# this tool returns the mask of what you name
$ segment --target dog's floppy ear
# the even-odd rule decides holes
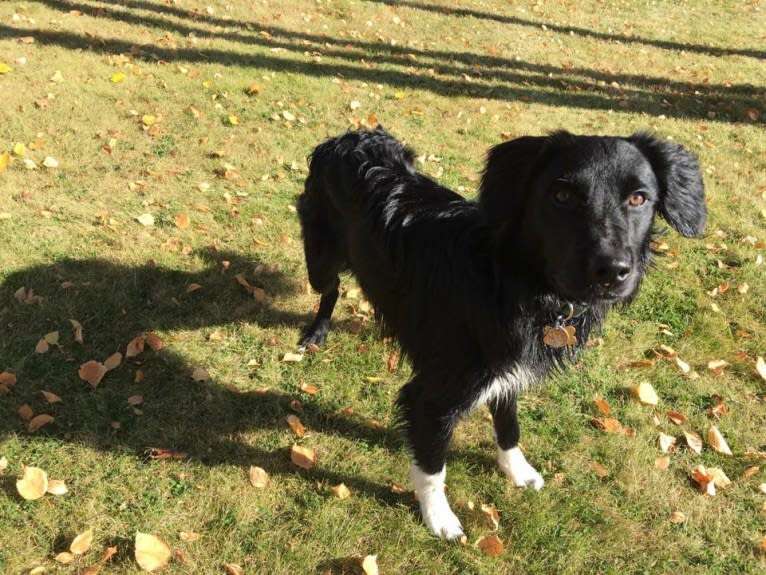
[[[704,186],[701,172],[697,159],[680,145],[671,142],[660,140],[648,134],[639,132],[627,139],[639,149],[650,162],[660,188],[659,212],[666,221],[683,236],[688,237],[700,236],[703,231],[707,215],[704,199]]]
[[[539,137],[525,136],[495,146],[489,152],[479,194],[479,202],[490,222],[505,222],[521,216],[526,194],[526,189],[530,176],[552,137]]]

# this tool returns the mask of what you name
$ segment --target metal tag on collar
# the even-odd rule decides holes
[[[545,326],[543,329],[543,342],[547,345],[554,348],[560,348],[577,344],[576,329],[573,325],[565,325],[565,322],[570,320],[575,317],[575,306],[570,302],[562,309],[563,313],[559,314],[556,318],[553,326]]]

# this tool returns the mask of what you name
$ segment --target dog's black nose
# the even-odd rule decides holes
[[[627,279],[631,272],[631,265],[629,260],[624,257],[606,256],[602,255],[591,258],[589,271],[593,282],[606,287],[614,287],[619,285]]]

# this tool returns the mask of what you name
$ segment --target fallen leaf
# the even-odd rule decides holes
[[[495,557],[501,554],[504,549],[504,544],[495,534],[482,536],[475,544],[484,554],[491,557]]]
[[[188,453],[183,451],[177,451],[172,449],[153,447],[149,447],[144,452],[146,458],[152,460],[186,459],[188,457]]]
[[[130,341],[127,346],[125,356],[126,358],[130,358],[135,357],[139,355],[143,352],[146,339],[146,335],[142,334],[137,336]]]
[[[365,575],[379,575],[379,571],[377,563],[377,555],[367,555],[362,559],[361,566],[362,570]]]
[[[680,357],[676,357],[675,360],[676,365],[681,369],[682,373],[687,374],[691,373],[691,368],[689,364],[682,360],[681,359]]]
[[[240,565],[236,564],[228,563],[224,563],[224,567],[228,575],[245,575],[244,569]]]
[[[93,388],[97,387],[107,372],[106,367],[101,363],[94,360],[90,360],[80,366],[78,373],[79,377],[84,381],[90,384]]]
[[[260,467],[254,466],[249,467],[249,478],[251,485],[257,488],[262,488],[266,487],[269,481],[269,476],[265,470]]]
[[[45,471],[37,467],[30,466],[24,468],[23,477],[17,480],[16,484],[17,490],[23,499],[28,500],[35,500],[40,498],[46,493],[48,485],[48,479]]]
[[[677,511],[673,511],[669,517],[670,522],[676,524],[686,523],[686,516],[683,512]]]
[[[594,426],[604,430],[608,433],[623,433],[624,429],[623,425],[616,419],[612,418],[608,418],[600,419],[595,418],[591,420]]]
[[[69,491],[64,481],[62,480],[49,479],[47,489],[47,493],[58,496],[66,494]]]
[[[83,335],[83,327],[78,320],[70,319],[70,321],[75,331],[75,341],[82,344],[84,340]]]
[[[48,156],[44,158],[43,162],[43,166],[50,169],[54,169],[59,167],[59,162],[54,158],[50,156]]]
[[[673,450],[674,446],[676,445],[677,439],[674,437],[661,432],[659,435],[659,444],[660,448],[663,453],[668,453]]]
[[[161,569],[167,565],[172,555],[170,548],[164,542],[154,535],[144,533],[136,531],[135,540],[135,558],[141,569],[148,572],[152,572]]]
[[[46,342],[44,338],[41,338],[38,342],[35,347],[35,353],[40,354],[44,354],[48,352],[49,350],[49,344]]]
[[[115,352],[107,358],[104,362],[104,366],[107,371],[111,371],[120,365],[122,361],[123,355],[119,352]]]
[[[642,382],[631,389],[633,396],[642,404],[654,406],[658,404],[659,400],[656,392],[651,384],[647,382]]]
[[[291,449],[291,460],[293,464],[304,469],[310,469],[316,465],[317,459],[315,452],[309,448],[296,445],[293,445]]]
[[[50,81],[51,81],[55,83],[59,83],[63,82],[64,79],[62,73],[58,70],[56,70],[54,74],[50,77]]]
[[[4,152],[0,154],[0,173],[6,170],[10,162],[10,154],[8,151],[4,151]],[[0,67],[4,64],[0,63]]]
[[[193,380],[197,382],[201,382],[206,381],[210,379],[209,373],[205,369],[201,368],[195,368],[191,376]]]
[[[667,469],[670,464],[670,457],[666,455],[656,458],[654,464],[656,469],[663,470]]]
[[[497,530],[499,526],[500,518],[499,513],[495,507],[487,504],[482,504],[480,508],[481,511],[487,519],[493,529]]]
[[[316,386],[308,384],[302,383],[301,382],[300,389],[301,391],[309,395],[315,395],[318,393],[318,389]]]
[[[67,565],[75,561],[76,556],[69,552],[65,551],[58,554],[53,559],[60,564]]]
[[[136,395],[131,395],[127,400],[128,405],[129,405],[133,407],[140,405],[143,403],[143,395],[139,394],[134,394]]]
[[[198,533],[194,532],[187,532],[181,531],[179,534],[179,538],[184,542],[194,542],[201,539],[202,535]]]
[[[596,462],[591,462],[590,467],[596,476],[600,478],[604,478],[609,475],[609,471],[605,466],[600,463]]]
[[[699,489],[702,493],[713,496],[716,492],[714,478],[707,470],[704,465],[698,465],[691,473],[692,479],[699,485]]]
[[[75,555],[83,555],[90,549],[94,533],[93,529],[90,529],[76,536],[70,545],[70,551]]]
[[[334,496],[339,499],[345,499],[351,495],[350,491],[344,483],[341,483],[330,488]]]
[[[708,410],[708,414],[720,419],[722,417],[728,413],[728,408],[726,407],[724,398],[718,394],[711,396],[716,403]]]
[[[97,575],[103,566],[112,556],[116,554],[117,550],[117,546],[111,546],[106,549],[104,555],[98,563],[90,567],[84,571],[82,575]]]
[[[135,218],[139,223],[146,227],[150,227],[153,226],[155,221],[153,215],[149,213],[145,213]]]
[[[733,455],[733,454],[726,441],[716,426],[711,426],[708,431],[707,436],[708,441],[715,451],[727,455]]]
[[[677,425],[682,425],[687,421],[687,417],[680,412],[669,410],[665,412],[670,421]]]
[[[694,453],[700,454],[702,450],[703,446],[703,442],[699,435],[693,432],[682,431],[686,440],[687,445]]]
[[[34,433],[44,426],[54,421],[54,419],[51,415],[47,414],[38,414],[30,420],[27,424],[27,429],[30,433]]]
[[[758,487],[758,489],[762,494],[766,494],[766,483],[761,483]]]
[[[110,77],[110,81],[113,83],[120,83],[124,81],[126,77],[125,73],[118,72],[117,73],[113,73]]]
[[[712,360],[708,362],[707,367],[712,372],[716,375],[720,375],[725,369],[729,364],[727,361],[719,359],[720,360]]]
[[[599,412],[604,416],[608,416],[611,412],[611,408],[605,399],[599,398],[594,399],[594,403]]]
[[[33,418],[34,412],[28,404],[24,404],[17,409],[17,413],[21,419],[28,422]]]
[[[750,466],[752,467],[748,467],[743,473],[744,478],[748,478],[756,474],[760,470],[760,466]]]
[[[191,293],[198,290],[202,288],[203,287],[199,284],[195,283],[191,283],[187,286],[186,291],[186,293]]]
[[[282,361],[286,363],[296,363],[302,361],[303,357],[303,354],[288,352],[283,355]]]
[[[149,346],[152,351],[160,351],[164,346],[164,342],[159,336],[154,333],[150,332],[146,336],[145,340],[147,345]]]
[[[59,345],[59,331],[55,331],[45,334],[43,338],[47,344],[51,345]]]
[[[1,458],[0,456],[0,477],[3,476],[7,468],[8,468],[9,462],[6,456],[2,456]]]
[[[9,389],[16,385],[17,381],[17,376],[13,373],[5,371],[0,373],[0,386],[7,386]]]
[[[305,428],[300,420],[297,416],[293,414],[286,415],[286,420],[289,426],[298,438],[304,437],[305,433]]]
[[[759,375],[766,381],[766,360],[762,356],[758,356],[756,362],[756,370]]]
[[[180,229],[187,229],[190,224],[190,220],[188,215],[184,214],[180,214],[175,217],[174,224]]]

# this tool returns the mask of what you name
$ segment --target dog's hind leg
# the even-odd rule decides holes
[[[299,349],[303,350],[307,349],[310,345],[323,346],[330,326],[330,319],[339,295],[339,279],[336,275],[336,280],[329,289],[323,292],[320,299],[319,309],[312,323],[307,326],[303,332],[303,336],[299,344]]]
[[[464,535],[461,523],[450,507],[445,492],[446,464],[446,451],[456,419],[456,414],[443,414],[437,405],[422,400],[418,383],[418,376],[401,390],[398,401],[401,416],[413,456],[411,475],[414,489],[417,495],[423,520],[431,532],[441,538],[451,540],[463,539]]]
[[[518,446],[520,434],[517,412],[517,403],[515,397],[499,397],[489,402],[488,406],[493,417],[498,449],[498,462],[502,470],[513,482],[516,487],[531,487],[537,491],[544,486],[544,480],[538,471],[528,463],[524,455]]]

